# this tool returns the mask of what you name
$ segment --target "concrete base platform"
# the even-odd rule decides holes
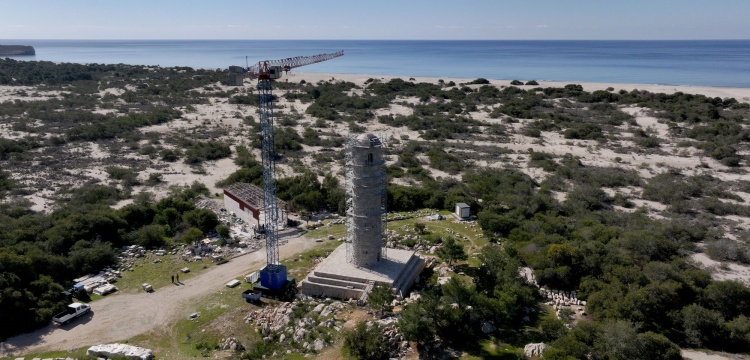
[[[337,248],[306,277],[301,283],[301,292],[306,295],[315,296],[332,297],[342,299],[366,300],[367,294],[375,283],[381,283],[390,286],[395,295],[404,297],[425,266],[425,261],[412,251],[393,249],[388,248],[386,252],[387,257],[369,268],[358,267],[346,261],[346,245],[343,244]]]

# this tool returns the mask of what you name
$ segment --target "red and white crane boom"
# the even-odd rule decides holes
[[[243,79],[247,78],[252,80],[260,77],[263,75],[268,75],[270,79],[278,79],[281,75],[281,71],[288,71],[295,68],[325,61],[345,55],[343,50],[333,53],[327,53],[310,56],[299,56],[290,58],[274,60],[267,60],[261,61],[254,65],[249,67],[233,66],[229,66],[229,85],[238,86],[243,85]]]

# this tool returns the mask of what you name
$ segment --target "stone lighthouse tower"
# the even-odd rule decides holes
[[[386,201],[385,174],[383,153],[384,145],[378,137],[372,134],[363,134],[350,138],[347,148],[347,167],[346,180],[347,202],[347,261],[358,267],[369,267],[379,262],[386,257],[385,222],[384,216]]]

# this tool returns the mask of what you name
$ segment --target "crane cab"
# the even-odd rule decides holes
[[[268,71],[270,79],[275,80],[281,78],[283,70],[283,67],[279,66],[270,66]]]

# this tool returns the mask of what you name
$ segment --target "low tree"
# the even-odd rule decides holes
[[[225,240],[229,238],[230,236],[230,229],[227,225],[223,224],[218,224],[215,229],[218,234],[220,238]]]
[[[192,227],[185,231],[181,238],[181,241],[187,244],[192,244],[197,242],[203,239],[205,237],[204,236],[203,232],[199,229],[195,227]]]
[[[420,222],[416,222],[415,224],[414,222],[414,229],[418,234],[422,234],[424,233],[426,229],[426,225],[424,223]]]
[[[299,212],[299,214],[300,218],[304,219],[306,221],[306,225],[310,223],[309,222],[311,215],[310,211],[304,209]]]
[[[136,233],[136,242],[140,245],[146,247],[156,247],[164,245],[165,241],[164,239],[165,233],[164,225],[153,224],[151,225],[147,225],[139,229]]]
[[[455,239],[449,237],[444,240],[442,246],[436,252],[439,257],[448,263],[448,266],[451,266],[454,261],[459,261],[466,260],[468,257],[464,249],[464,246],[455,241]]]
[[[380,325],[376,321],[369,325],[364,321],[357,323],[354,329],[348,332],[344,336],[344,342],[343,351],[355,359],[369,360],[389,359],[388,344],[385,342]]]
[[[401,333],[406,340],[415,342],[420,346],[432,343],[439,331],[438,327],[439,323],[441,305],[438,297],[428,293],[423,295],[420,299],[407,305],[400,314],[400,317],[397,324]]]
[[[199,228],[201,231],[206,232],[211,230],[215,228],[219,223],[216,213],[211,210],[207,209],[195,209],[188,212],[183,215],[183,220],[192,226]]]
[[[374,310],[379,313],[382,313],[391,309],[391,303],[395,297],[392,292],[389,286],[385,284],[380,283],[376,283],[371,291],[368,295],[368,305]]]
[[[691,304],[683,308],[679,314],[679,320],[682,324],[685,343],[690,346],[702,347],[710,344],[723,343],[727,337],[725,324],[722,315],[717,311],[710,310],[695,304]]]

